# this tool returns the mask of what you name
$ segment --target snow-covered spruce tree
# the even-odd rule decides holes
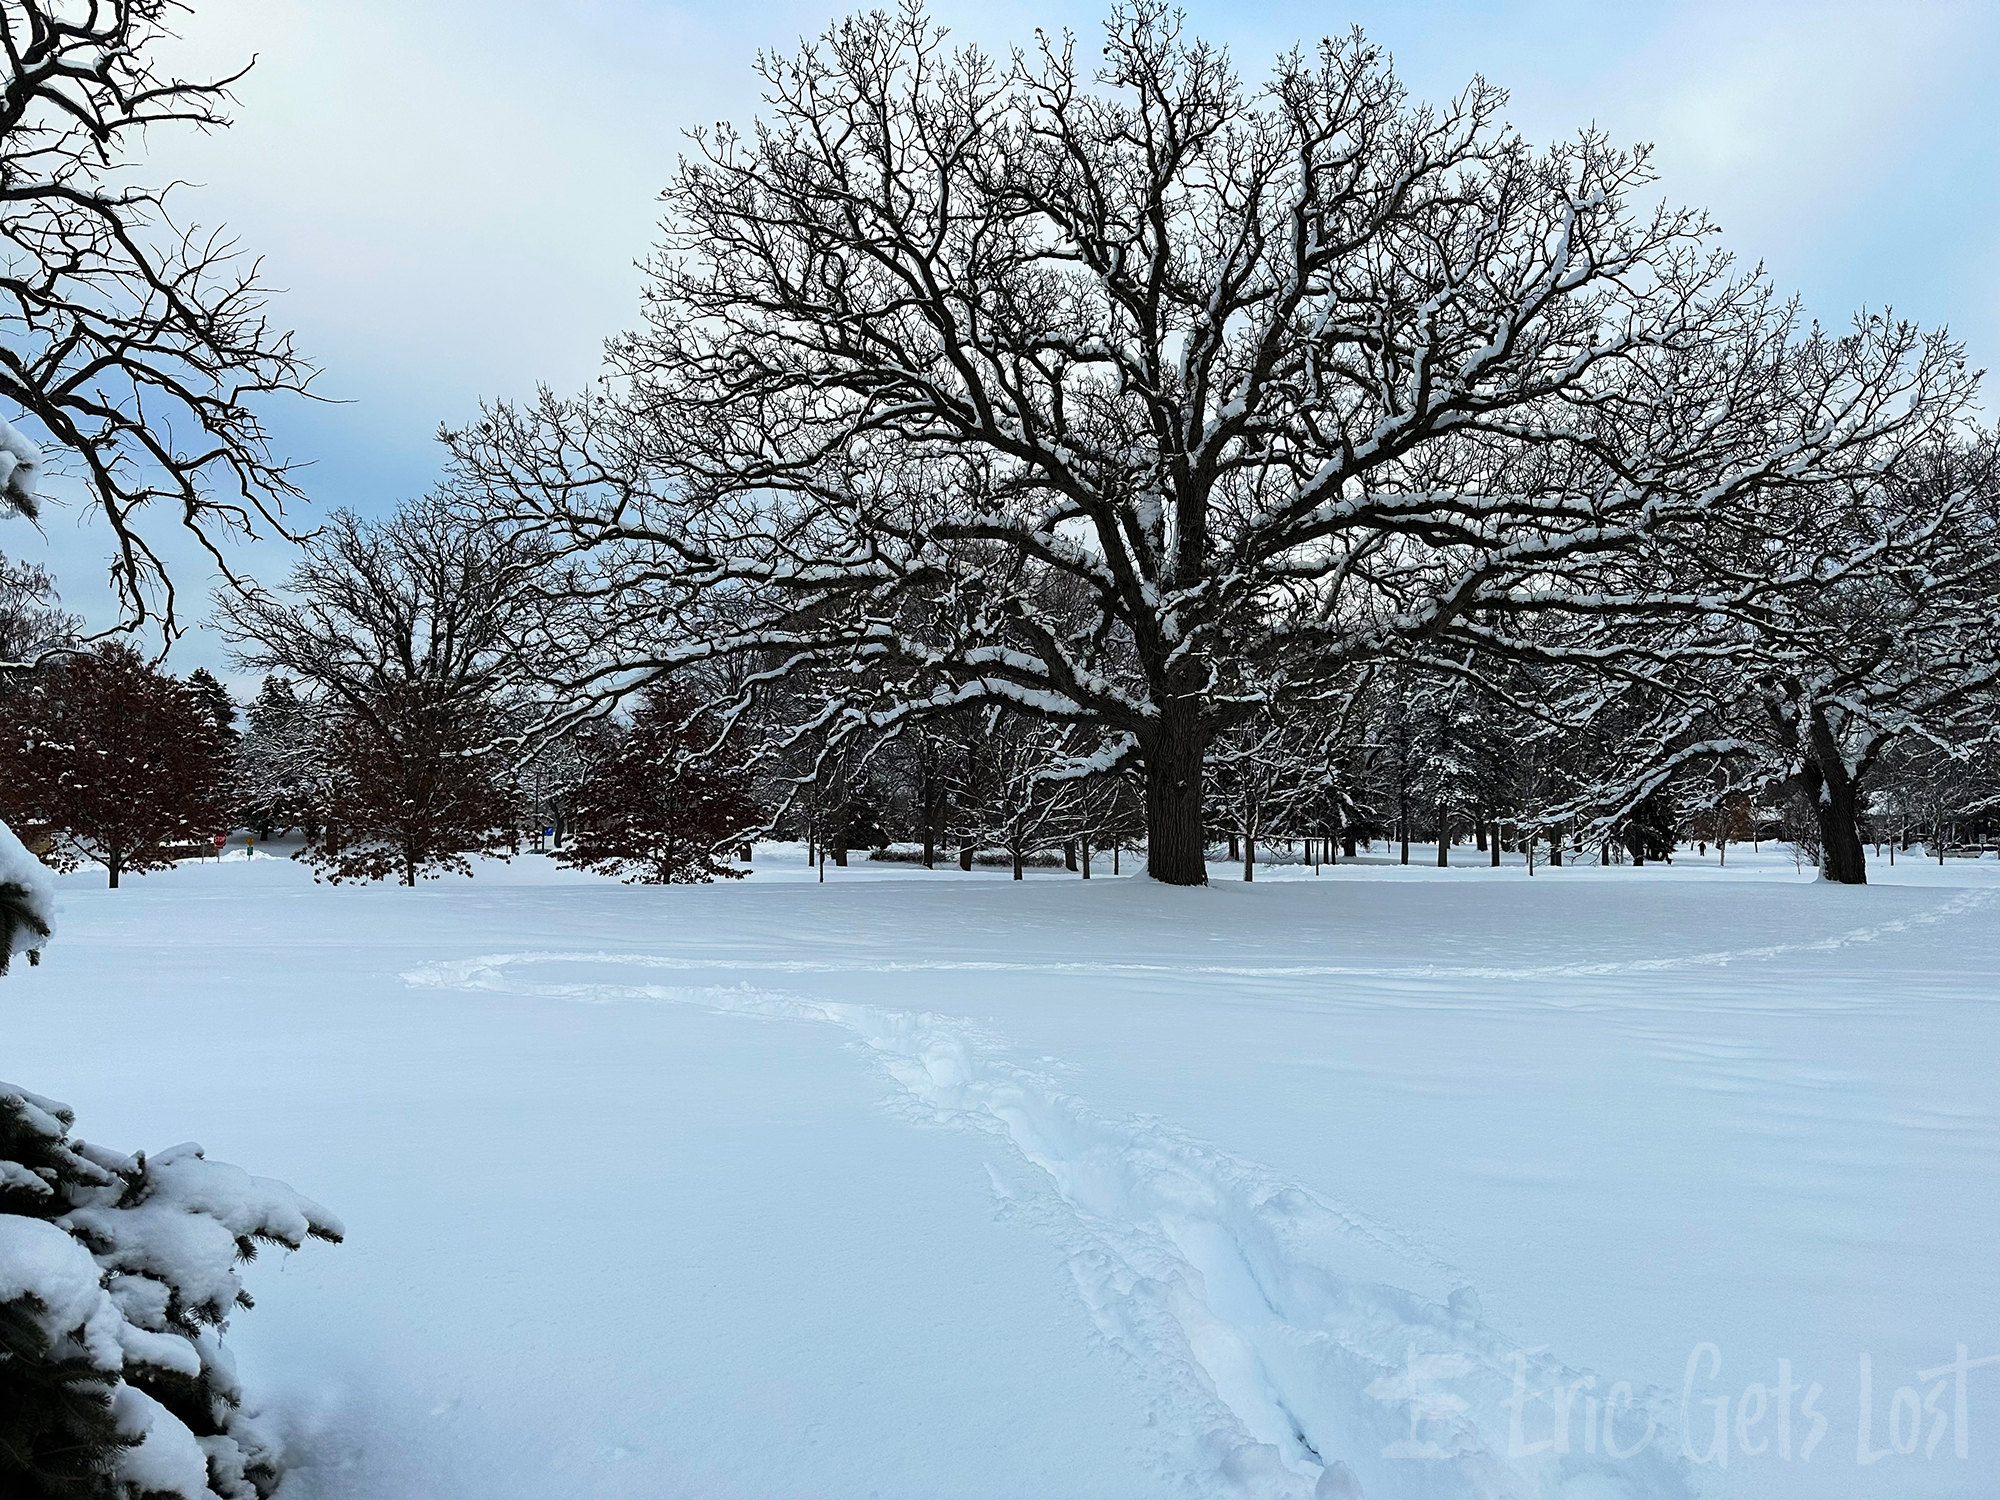
[[[208,669],[198,667],[189,676],[186,684],[190,693],[215,724],[219,734],[226,743],[233,745],[240,737],[240,732],[235,727],[238,716],[237,708],[228,691]]]
[[[183,683],[149,665],[129,647],[113,642],[38,672],[8,698],[0,725],[0,811],[14,826],[46,833],[52,840],[49,857],[58,868],[73,868],[89,859],[103,862],[113,889],[124,873],[170,867],[175,847],[205,841],[228,823],[227,751],[211,710]]]
[[[251,1500],[272,1494],[280,1475],[276,1451],[254,1422],[220,1337],[234,1311],[252,1306],[237,1269],[265,1243],[296,1249],[308,1238],[339,1241],[344,1231],[333,1215],[283,1185],[206,1159],[198,1145],[130,1157],[71,1138],[72,1111],[13,1085],[0,1083],[0,1492],[14,1496]]]
[[[5,823],[0,821],[0,975],[5,975],[16,952],[26,952],[31,963],[39,962],[40,949],[53,934],[53,894],[46,871]]]
[[[231,781],[238,819],[267,841],[275,831],[298,826],[310,840],[317,836],[335,796],[339,776],[330,761],[327,739],[328,717],[321,702],[300,699],[291,680],[280,674],[267,675],[246,714],[246,730],[234,748]]]
[[[948,44],[917,5],[851,18],[796,55],[762,60],[767,113],[753,130],[706,133],[665,193],[670,212],[638,332],[616,343],[602,393],[493,411],[452,438],[459,476],[500,524],[549,536],[601,621],[559,665],[562,694],[610,694],[687,661],[762,652],[788,671],[852,667],[841,734],[984,700],[1089,729],[1091,754],[1145,769],[1150,874],[1176,884],[1203,882],[1204,758],[1216,734],[1402,641],[1444,651],[1524,648],[1522,621],[1567,609],[1580,623],[1536,648],[1602,654],[1587,625],[1619,612],[1687,606],[1625,588],[1617,560],[1644,538],[1787,487],[1881,465],[1963,399],[1970,380],[1950,348],[1902,325],[1866,324],[1846,339],[1811,330],[1759,279],[1734,272],[1700,213],[1653,209],[1649,160],[1590,133],[1539,152],[1500,125],[1504,95],[1481,81],[1439,108],[1412,104],[1379,51],[1355,35],[1281,57],[1265,87],[1249,88],[1159,0],[1128,0],[1113,11],[1095,70],[1063,39],[1004,63]],[[1051,578],[1074,589],[1081,615],[1044,612]]]
[[[741,876],[728,855],[765,817],[750,795],[750,777],[740,766],[723,765],[702,754],[711,738],[702,732],[696,707],[661,685],[642,696],[628,723],[603,725],[588,736],[583,747],[589,766],[574,797],[572,834],[554,856],[561,862],[638,883],[699,883]]]

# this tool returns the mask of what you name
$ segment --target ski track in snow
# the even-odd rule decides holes
[[[1059,1089],[1051,1078],[1007,1060],[1002,1040],[962,1019],[752,988],[536,981],[526,970],[553,963],[649,968],[721,966],[640,954],[528,952],[431,963],[402,975],[408,985],[592,1003],[657,1002],[835,1026],[855,1039],[903,1090],[897,1106],[912,1118],[1002,1135],[1046,1183],[1025,1205],[1000,1171],[987,1167],[1003,1211],[1029,1214],[1054,1236],[1096,1327],[1133,1360],[1156,1400],[1170,1487],[1190,1496],[1232,1495],[1270,1500],[1394,1500],[1419,1494],[1439,1500],[1676,1500],[1694,1493],[1670,1435],[1670,1399],[1660,1392],[1625,1393],[1615,1440],[1635,1456],[1613,1459],[1581,1443],[1582,1422],[1572,1420],[1576,1451],[1514,1454],[1508,1399],[1526,1378],[1528,1444],[1550,1432],[1550,1389],[1590,1390],[1585,1377],[1483,1325],[1470,1292],[1443,1301],[1356,1271],[1393,1268],[1440,1291],[1456,1283],[1451,1268],[1401,1236],[1257,1165],[1216,1150],[1151,1117],[1109,1118]],[[891,967],[1158,972],[1157,965],[938,964]],[[1343,973],[1379,971],[1201,966],[1197,973]],[[820,972],[884,967],[827,965]]]

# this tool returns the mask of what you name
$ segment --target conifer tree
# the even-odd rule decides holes
[[[263,1243],[297,1249],[309,1238],[339,1242],[343,1227],[329,1212],[283,1185],[207,1159],[196,1144],[128,1156],[71,1138],[74,1115],[63,1105],[0,1082],[0,1495],[69,1500],[172,1496],[192,1500],[254,1500],[272,1494],[281,1475],[276,1448],[246,1415],[230,1356],[219,1340],[233,1313],[253,1305],[236,1269]]]
[[[196,668],[187,679],[189,690],[214,721],[221,736],[232,743],[241,737],[235,726],[238,715],[235,704],[227,690],[206,668]]]
[[[273,830],[298,826],[310,837],[319,829],[333,800],[339,776],[329,760],[327,744],[327,715],[322,705],[300,699],[291,679],[280,674],[267,675],[246,715],[247,729],[235,749],[233,777],[239,819],[267,841]]]

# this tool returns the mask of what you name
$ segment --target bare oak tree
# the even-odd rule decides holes
[[[1150,874],[1174,884],[1203,882],[1204,757],[1216,736],[1390,651],[1563,653],[1601,666],[1650,647],[1604,622],[1692,604],[1632,588],[1618,564],[1644,538],[1727,507],[1880,463],[1962,400],[1968,377],[1943,340],[1879,321],[1831,338],[1718,253],[1700,213],[1641,207],[1653,178],[1644,152],[1619,152],[1593,131],[1541,153],[1499,123],[1504,95],[1481,81],[1441,108],[1411,104],[1380,53],[1357,35],[1284,56],[1256,89],[1153,0],[1116,9],[1094,71],[1065,37],[1004,61],[947,44],[917,7],[850,18],[794,57],[761,59],[768,112],[753,131],[701,133],[671,186],[642,329],[617,342],[602,393],[494,411],[453,438],[460,472],[496,523],[545,533],[598,614],[558,689],[588,699],[693,661],[752,654],[769,664],[748,682],[827,668],[848,687],[826,733],[860,735],[987,701],[1089,729],[1088,767],[1144,765]]]

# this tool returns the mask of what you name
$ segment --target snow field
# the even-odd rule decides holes
[[[77,1105],[82,1129],[106,1139],[201,1138],[214,1156],[286,1178],[348,1221],[349,1243],[249,1273],[261,1304],[231,1336],[245,1374],[308,1461],[288,1495],[420,1495],[1987,1495],[2000,1471],[2000,1380],[1971,1371],[1968,1451],[1896,1452],[1894,1393],[1964,1344],[1996,1354],[1994,1101],[1995,866],[1898,864],[1897,884],[1834,892],[1733,853],[1731,869],[1479,871],[1353,865],[1189,893],[1119,882],[853,866],[818,882],[759,853],[756,877],[737,886],[652,891],[551,874],[536,859],[414,892],[316,889],[282,861],[187,868],[112,895],[65,882],[62,952],[17,993],[12,1073]],[[63,1048],[94,1027],[138,1035],[171,1060],[229,1045],[249,1081],[214,1099],[114,1061],[82,1077]],[[1809,1420],[1789,1396],[1793,1458],[1778,1458],[1774,1415],[1726,1437],[1727,1466],[1688,1459],[1711,1449],[1712,1402],[1775,1383],[1778,1358],[1822,1387],[1823,1439],[1801,1460]],[[1859,1450],[1859,1355],[1871,1356],[1873,1427]]]

